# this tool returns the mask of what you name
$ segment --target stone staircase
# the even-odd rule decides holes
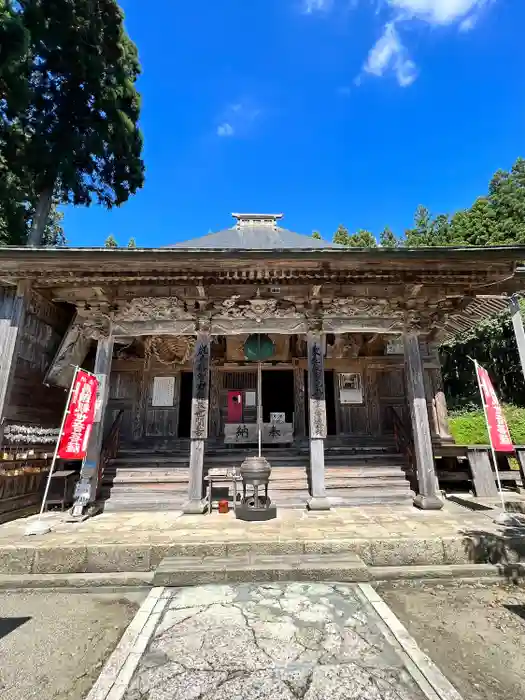
[[[136,449],[122,450],[106,469],[102,483],[102,497],[105,502],[105,510],[140,511],[148,510],[163,511],[180,510],[187,499],[189,445],[179,445],[175,450],[155,452]],[[404,457],[394,451],[391,445],[327,446],[325,454],[325,480],[327,497],[333,506],[360,506],[370,504],[411,504],[413,494],[405,474],[406,464]],[[268,449],[263,452],[272,465],[269,495],[279,508],[305,507],[309,497],[309,460],[308,445],[286,449]],[[222,447],[208,449],[205,458],[205,472],[212,467],[238,467],[253,450],[233,450]]]

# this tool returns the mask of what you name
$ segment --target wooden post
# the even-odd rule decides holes
[[[182,510],[187,514],[199,514],[205,512],[206,504],[203,500],[203,469],[205,441],[208,435],[209,391],[210,369],[210,335],[208,331],[198,331],[195,349],[193,367],[193,377],[190,456],[189,473],[189,500]]]
[[[407,389],[412,423],[419,494],[414,498],[414,505],[422,509],[437,510],[443,508],[443,503],[438,496],[437,479],[433,452],[422,365],[418,335],[412,332],[404,334],[405,365]]]
[[[448,409],[444,390],[443,379],[438,348],[436,344],[430,344],[430,353],[435,362],[439,364],[438,368],[429,370],[429,376],[431,380],[432,392],[432,400],[436,426],[436,433],[442,441],[453,442],[452,436],[450,432],[448,417]]]
[[[72,515],[80,515],[85,506],[95,501],[97,497],[97,488],[99,472],[102,466],[100,462],[101,452],[104,434],[104,421],[109,392],[110,377],[114,342],[113,336],[98,338],[94,371],[99,383],[97,395],[97,400],[94,423],[89,440],[86,456],[81,469],[80,478],[75,491],[75,502]]]
[[[309,423],[310,445],[310,465],[311,497],[307,505],[310,510],[329,510],[330,506],[325,492],[324,440],[327,433],[323,347],[322,338],[320,332],[310,331],[307,336],[308,358]]]
[[[468,448],[468,459],[472,475],[474,485],[474,489],[476,497],[498,497],[498,490],[496,486],[494,473],[493,471],[488,448]]]
[[[296,366],[293,371],[294,379],[294,438],[299,439],[305,436],[305,393],[304,370],[302,367]]]
[[[9,399],[16,368],[19,347],[25,321],[26,311],[30,296],[30,285],[25,282],[20,282],[16,288],[3,288],[0,292],[0,426],[0,438],[3,434],[3,427],[6,410],[9,404]]]

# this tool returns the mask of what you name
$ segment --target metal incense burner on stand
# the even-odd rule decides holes
[[[241,465],[240,470],[242,481],[243,495],[241,503],[235,507],[236,518],[246,521],[265,521],[276,517],[276,506],[272,504],[268,494],[268,488],[271,471],[271,467],[268,461],[262,456],[253,456],[245,459]],[[247,487],[251,487],[252,493],[247,493]]]
[[[262,456],[262,376],[261,361],[267,359],[273,354],[274,350],[273,344],[269,337],[261,334],[256,334],[248,337],[245,343],[244,349],[246,360],[257,360],[257,419],[258,441],[258,456],[247,457],[240,466],[240,474],[242,479],[243,495],[241,503],[236,506],[235,513],[237,518],[246,521],[265,521],[275,518],[277,514],[276,506],[272,504],[268,494],[268,489],[271,472],[271,466],[267,459]],[[251,488],[252,494],[247,494],[247,487]],[[264,489],[264,496],[260,493]]]

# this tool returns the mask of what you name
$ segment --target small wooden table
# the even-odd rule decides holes
[[[49,492],[45,504],[45,508],[51,505],[60,505],[62,512],[69,505],[73,503],[74,499],[74,490],[78,471],[72,470],[59,470],[53,472]]]
[[[235,468],[210,468],[205,479],[207,482],[207,503],[208,513],[212,514],[212,507],[213,497],[212,492],[213,486],[222,485],[233,486],[233,496],[234,510],[237,502],[237,484],[242,482],[242,478]]]

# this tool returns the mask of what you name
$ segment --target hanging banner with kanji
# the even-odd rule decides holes
[[[502,409],[488,373],[483,367],[476,363],[476,368],[486,416],[490,440],[495,451],[504,452],[513,452],[514,450],[510,433]]]
[[[74,379],[74,384],[70,396],[69,404],[66,409],[66,416],[59,442],[58,457],[63,459],[78,460],[85,459],[89,438],[94,421],[98,382],[96,376],[82,370],[78,370]]]

